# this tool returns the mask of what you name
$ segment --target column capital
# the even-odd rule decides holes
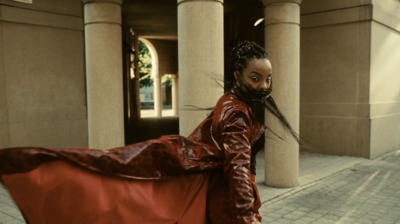
[[[204,2],[217,2],[223,4],[224,1],[222,0],[178,0],[177,3],[178,5],[185,2],[201,2],[199,1]]]
[[[300,4],[301,0],[262,0],[264,4],[264,11],[265,15],[264,16],[265,20],[264,24],[266,26],[274,24],[288,24],[299,25],[300,23]]]
[[[94,3],[112,3],[120,5],[122,4],[123,0],[82,0],[83,2],[83,4]]]
[[[300,5],[302,1],[303,0],[260,0],[263,2],[264,6],[265,6],[278,3],[291,3],[298,4]]]
[[[84,19],[85,25],[89,24],[100,23],[111,23],[120,25],[121,23],[121,4],[123,0],[83,0],[84,4]]]

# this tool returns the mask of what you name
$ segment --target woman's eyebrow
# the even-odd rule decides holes
[[[254,74],[262,76],[263,75],[255,71],[251,71],[250,74],[254,73]]]
[[[254,73],[255,74],[261,76],[262,76],[264,75],[255,71],[251,71],[250,74]],[[267,77],[272,76],[272,72],[271,74],[268,74]]]

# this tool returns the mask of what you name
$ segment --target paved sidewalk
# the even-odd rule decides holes
[[[263,154],[258,155],[258,173],[256,179],[263,205],[260,211],[263,218],[263,223],[283,224],[287,223],[308,224],[321,224],[338,223],[351,224],[355,223],[364,224],[372,223],[381,224],[393,223],[400,224],[400,149],[373,160],[369,160],[360,158],[333,156],[305,153],[300,153],[300,185],[293,188],[278,189],[266,187],[263,183]],[[0,184],[0,224],[21,224],[25,222],[4,188]]]
[[[367,224],[371,223],[382,224],[400,224],[400,149],[373,160],[367,160],[344,157],[335,157],[316,155],[305,155],[305,157],[300,159],[300,163],[304,163],[308,160],[316,166],[314,169],[310,168],[306,175],[300,171],[300,186],[280,192],[277,196],[267,198],[263,203],[261,211],[263,219],[263,223],[270,223],[283,224],[287,223],[304,224],[328,224],[333,223],[354,224]],[[325,171],[321,170],[321,166],[325,166],[325,162],[328,163]],[[263,194],[269,195],[268,189]],[[337,166],[332,162],[338,162]],[[315,180],[312,180],[314,175]]]
[[[10,197],[8,193],[3,187],[4,186],[0,184],[0,224],[21,224],[25,223],[23,218],[21,214]]]

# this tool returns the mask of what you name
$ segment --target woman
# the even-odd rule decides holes
[[[291,130],[286,121],[277,108],[270,95],[272,88],[272,68],[264,49],[253,42],[243,41],[237,43],[230,54],[230,73],[235,80],[233,87],[222,96],[206,119],[187,137],[171,135],[128,146],[103,151],[79,148],[54,149],[32,148],[4,149],[0,150],[0,175],[3,182],[10,192],[27,221],[33,223],[174,223],[261,223],[261,217],[258,212],[261,205],[254,180],[255,170],[255,156],[263,141],[264,127],[252,110],[260,105],[268,109],[281,119],[284,126]]]

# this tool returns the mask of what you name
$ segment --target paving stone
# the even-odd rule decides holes
[[[277,202],[276,201],[270,206],[277,206],[282,207],[282,205],[290,206],[295,201],[302,201],[303,211],[308,211],[307,217],[317,218],[314,220],[306,220],[310,222],[321,223],[363,223],[356,220],[362,220],[366,223],[378,223],[383,222],[392,223],[397,222],[400,218],[399,200],[400,178],[400,158],[399,153],[395,152],[387,156],[385,160],[380,159],[363,162],[353,167],[319,181],[314,185],[283,198]],[[297,220],[305,221],[301,217]],[[397,165],[393,166],[396,161]],[[283,216],[288,217],[294,218],[291,216]]]
[[[303,218],[302,216],[300,220],[310,223],[311,223],[316,220],[318,219],[318,218],[306,216],[303,216]]]

